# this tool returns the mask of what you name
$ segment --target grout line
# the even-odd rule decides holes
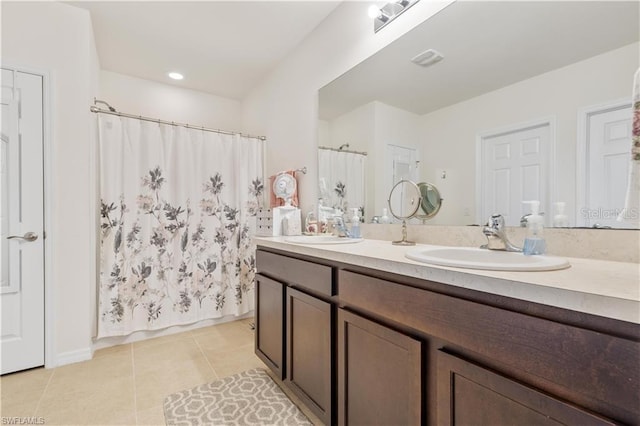
[[[220,378],[218,374],[214,368],[213,367],[205,353],[200,344],[195,336],[192,336],[197,346],[204,357],[207,363],[213,372],[216,380]]]
[[[34,416],[36,416],[40,407],[42,401],[46,392],[47,391],[50,384],[56,371],[56,368],[54,368],[40,397],[37,404],[35,409]]]
[[[130,343],[131,347],[131,359],[133,378],[133,395],[135,424],[137,425],[139,424],[138,420],[137,397],[136,374],[135,366],[134,347],[133,343]]]

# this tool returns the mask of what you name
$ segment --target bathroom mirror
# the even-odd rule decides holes
[[[442,205],[443,200],[437,188],[433,184],[425,182],[421,182],[417,184],[421,197],[420,208],[415,217],[424,220],[434,217],[439,211]]]
[[[395,184],[389,194],[388,203],[389,210],[394,217],[402,221],[402,239],[398,241],[393,241],[392,245],[402,245],[404,246],[415,245],[415,242],[407,241],[407,234],[406,221],[414,217],[422,205],[422,198],[421,191],[417,184],[411,181],[402,179]]]
[[[630,145],[632,77],[640,64],[640,2],[582,1],[457,1],[319,90],[319,146],[331,149],[365,153],[362,193],[346,192],[361,206],[366,222],[381,214],[393,185],[400,179],[434,183],[446,201],[429,225],[468,225],[484,223],[492,213],[502,213],[509,226],[519,226],[521,216],[528,212],[522,200],[540,199],[547,227],[556,213],[553,203],[564,202],[570,226],[591,227],[595,225],[630,228],[635,226],[615,221],[624,201]],[[604,139],[594,142],[593,135],[607,133],[616,141],[617,153],[609,159],[588,156],[595,152],[590,143],[608,144]],[[412,57],[431,49],[444,59],[425,67],[411,62]]]

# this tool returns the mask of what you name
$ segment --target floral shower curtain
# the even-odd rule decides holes
[[[319,158],[319,184],[320,196],[323,200],[324,206],[338,208],[351,217],[351,208],[358,208],[362,217],[364,217],[365,185],[366,155],[352,152],[319,148],[318,152]]]
[[[255,270],[255,251],[251,240],[254,224],[252,218],[262,203],[263,185],[263,140],[235,135],[229,135],[107,115],[99,115],[101,229],[98,337],[126,335],[139,330],[150,330],[230,315],[242,315],[254,307],[253,281]]]

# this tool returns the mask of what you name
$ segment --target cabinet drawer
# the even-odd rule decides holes
[[[260,273],[285,282],[290,286],[303,288],[323,295],[330,296],[335,294],[334,287],[332,283],[332,268],[329,266],[322,265],[264,251],[262,250],[257,250],[257,269]]]
[[[612,425],[616,423],[611,420],[598,416],[487,369],[439,350],[437,356],[438,370],[437,409],[438,417],[437,424],[441,426],[466,425],[497,425],[508,424],[539,425]]]
[[[640,393],[640,342],[630,340],[449,296],[364,275],[340,270],[338,278],[338,295],[341,304],[354,309],[367,311],[392,320],[478,354],[505,369],[523,376],[534,386],[614,418],[633,423],[640,421],[640,408],[637,397]]]

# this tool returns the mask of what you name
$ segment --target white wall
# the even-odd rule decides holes
[[[612,51],[535,77],[425,115],[421,119],[422,164],[426,173],[423,177],[440,188],[445,201],[440,212],[430,223],[437,224],[467,224],[475,222],[475,192],[476,170],[475,157],[476,134],[484,132],[547,117],[553,117],[557,123],[556,134],[556,184],[553,199],[567,202],[567,213],[572,219],[575,209],[576,197],[577,119],[578,109],[621,99],[630,99],[633,77],[640,61],[640,44],[636,43]],[[438,170],[447,169],[447,180],[440,179]],[[543,206],[544,211],[549,211],[549,206]],[[470,210],[470,215],[465,216],[465,210]]]
[[[103,99],[119,111],[127,113],[165,120],[230,131],[240,131],[241,105],[240,101],[225,98],[168,84],[164,84],[103,70],[100,74],[101,95]]]
[[[48,72],[50,77],[50,110],[51,137],[48,149],[52,174],[48,183],[51,189],[47,201],[51,208],[51,226],[47,231],[48,241],[52,248],[51,257],[46,260],[52,271],[47,287],[54,293],[52,303],[54,323],[46,325],[53,328],[53,353],[47,353],[47,359],[52,362],[67,363],[90,357],[92,302],[89,289],[94,285],[95,262],[93,240],[94,227],[93,218],[94,212],[91,197],[92,185],[90,169],[92,139],[89,109],[92,86],[95,82],[95,63],[91,59],[92,34],[90,18],[87,11],[57,2],[2,2],[2,61],[8,65],[21,66]]]
[[[267,171],[270,175],[280,170],[307,166],[309,171],[306,177],[302,177],[299,183],[301,206],[304,211],[316,203],[317,187],[318,89],[337,77],[448,5],[451,1],[439,2],[421,1],[377,33],[373,33],[373,24],[367,13],[369,2],[343,2],[291,53],[287,56],[259,86],[255,88],[243,102],[242,128],[247,132],[266,135],[268,139]]]

